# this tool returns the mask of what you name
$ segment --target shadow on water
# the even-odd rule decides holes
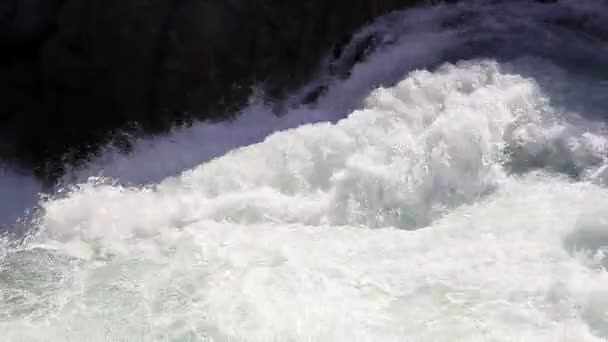
[[[574,254],[579,253],[583,253],[589,256],[594,261],[595,265],[601,267],[605,270],[608,270],[608,226],[599,224],[594,226],[588,226],[582,227],[571,234],[566,238],[564,243],[566,248],[569,252]]]
[[[564,248],[572,255],[582,260],[590,269],[594,270],[600,274],[608,270],[608,223],[604,214],[598,214],[589,217],[578,224],[577,229],[565,238],[564,243]],[[608,322],[606,319],[606,309],[608,302],[604,287],[599,289],[591,287],[585,290],[592,294],[595,292],[594,301],[587,304],[581,314],[585,321],[592,330],[595,335],[601,338],[608,338]]]
[[[42,188],[40,183],[29,173],[19,171],[0,165],[0,236],[10,231],[14,231],[16,227],[15,223],[21,218],[28,215],[27,210],[35,207],[40,199],[39,194]]]

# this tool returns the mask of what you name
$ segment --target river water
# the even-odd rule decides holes
[[[608,2],[580,0],[547,5],[523,1],[482,1],[409,10],[392,14],[363,29],[357,37],[375,34],[379,47],[346,78],[318,77],[328,89],[314,105],[290,107],[286,114],[276,118],[264,104],[251,104],[234,123],[197,124],[161,137],[139,140],[129,156],[108,149],[85,168],[71,171],[61,192],[38,198],[39,186],[31,177],[4,169],[0,177],[0,223],[6,233],[0,244],[0,329],[3,341],[600,341],[608,335],[608,138],[604,125],[608,117]]]

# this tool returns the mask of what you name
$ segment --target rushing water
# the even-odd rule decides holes
[[[251,104],[234,124],[196,125],[156,139],[139,141],[130,157],[109,150],[85,169],[73,171],[65,181],[73,185],[51,198],[41,200],[35,211],[15,225],[5,225],[6,236],[0,246],[0,330],[3,341],[599,341],[608,335],[608,140],[603,122],[608,118],[608,6],[605,2],[576,0],[549,6],[527,2],[472,2],[462,5],[418,9],[392,15],[363,30],[361,36],[374,32],[383,43],[343,81],[320,75],[329,88],[314,106],[292,108],[284,117],[272,117],[264,106]],[[0,179],[3,221],[8,224],[33,203],[36,186],[30,178],[5,171]]]

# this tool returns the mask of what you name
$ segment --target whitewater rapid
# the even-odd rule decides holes
[[[587,75],[567,69],[572,60],[550,59],[560,44],[540,48],[548,55],[537,54],[461,57],[464,46],[492,32],[498,40],[524,22],[532,32],[555,33],[543,25],[556,15],[607,15],[606,6],[589,1],[565,1],[553,11],[541,5],[478,3],[474,6],[441,6],[396,13],[362,31],[384,32],[385,44],[343,80],[330,80],[328,90],[315,106],[299,106],[281,117],[271,117],[266,106],[252,103],[235,123],[199,124],[156,139],[139,141],[130,157],[109,150],[86,167],[66,176],[67,188],[45,200],[13,228],[28,234],[9,234],[0,241],[0,328],[3,341],[602,341],[608,334],[608,140],[603,121],[608,102],[608,81],[591,61],[588,66],[598,72]],[[0,182],[5,191],[0,198],[13,204],[0,214],[12,220],[21,202],[28,208],[37,184],[27,182],[27,177],[6,171]],[[485,15],[481,32],[471,36],[471,27],[447,27],[441,22],[470,13]],[[571,46],[590,44],[586,36],[572,38]],[[607,46],[597,45],[579,53],[593,55]]]

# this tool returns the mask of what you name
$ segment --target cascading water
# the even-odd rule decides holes
[[[608,3],[600,1],[565,1],[551,6],[517,2],[480,2],[411,10],[392,15],[365,29],[384,39],[367,61],[356,66],[346,80],[321,77],[328,90],[314,106],[295,107],[282,117],[272,117],[264,106],[250,105],[235,123],[193,126],[153,140],[138,142],[131,157],[108,151],[86,169],[73,171],[65,181],[73,184],[52,198],[40,201],[36,212],[8,230],[0,245],[0,325],[3,341],[600,341],[608,335],[608,139],[604,126],[608,104]],[[15,207],[31,207],[23,176],[5,173],[0,181],[7,220],[14,220]]]

